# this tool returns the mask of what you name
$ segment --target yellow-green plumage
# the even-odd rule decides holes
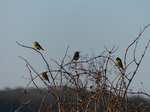
[[[116,65],[120,68],[124,69],[123,66],[122,61],[118,56],[116,59]]]
[[[48,81],[50,83],[49,79],[45,71],[44,73],[43,71],[42,75],[42,79]]]
[[[40,50],[44,50],[40,45],[38,42],[34,42],[34,48]]]

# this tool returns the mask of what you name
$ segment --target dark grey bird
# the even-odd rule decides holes
[[[79,57],[79,52],[77,50],[74,54],[72,61],[75,61],[73,60],[77,61],[78,60],[80,56]]]

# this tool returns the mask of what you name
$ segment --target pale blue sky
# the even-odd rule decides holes
[[[26,87],[29,80],[22,78],[22,76],[28,78],[30,77],[24,61],[19,58],[19,55],[27,59],[40,74],[45,69],[45,65],[38,55],[32,50],[26,49],[21,47],[16,44],[16,40],[17,41],[22,44],[29,46],[33,46],[33,41],[38,41],[45,50],[46,51],[42,51],[48,61],[51,62],[50,57],[60,62],[63,56],[68,45],[70,45],[68,55],[72,56],[75,51],[77,50],[81,51],[81,55],[84,56],[87,54],[91,55],[91,48],[97,56],[105,50],[103,45],[107,46],[107,48],[111,49],[113,45],[119,46],[119,48],[114,55],[123,58],[124,52],[126,48],[137,36],[141,28],[145,28],[143,27],[150,23],[150,0],[127,0],[123,1],[117,0],[54,0],[0,0],[0,42],[1,48],[0,69],[1,67],[0,89],[7,87],[15,88],[16,87]],[[149,67],[150,59],[150,49],[148,49],[140,68],[138,73],[135,77],[132,83],[133,90],[137,90],[142,88],[141,82],[143,82],[145,90],[150,94],[149,82],[150,74],[149,76],[150,71]],[[138,56],[140,56],[143,50],[144,46],[150,38],[150,27],[145,32],[140,41],[137,53]],[[39,86],[43,87],[44,86],[39,80]],[[128,56],[129,61],[131,56]],[[55,66],[53,63],[51,66]]]

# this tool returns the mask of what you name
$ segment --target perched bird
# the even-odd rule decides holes
[[[40,50],[44,50],[40,45],[38,42],[34,42],[34,48]]]
[[[74,54],[72,61],[75,60],[75,61],[79,59],[79,52],[77,50]]]
[[[42,75],[42,79],[48,81],[50,83],[49,79],[45,71],[44,73],[43,71]]]
[[[120,68],[124,69],[123,66],[122,61],[118,56],[116,59],[116,65]]]

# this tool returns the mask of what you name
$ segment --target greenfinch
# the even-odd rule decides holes
[[[40,45],[38,42],[34,42],[34,48],[40,50],[44,50]]]
[[[123,66],[122,61],[118,56],[116,59],[116,65],[120,68],[124,69]]]
[[[43,71],[42,75],[42,79],[48,81],[50,83],[49,79],[45,71],[44,73]]]

